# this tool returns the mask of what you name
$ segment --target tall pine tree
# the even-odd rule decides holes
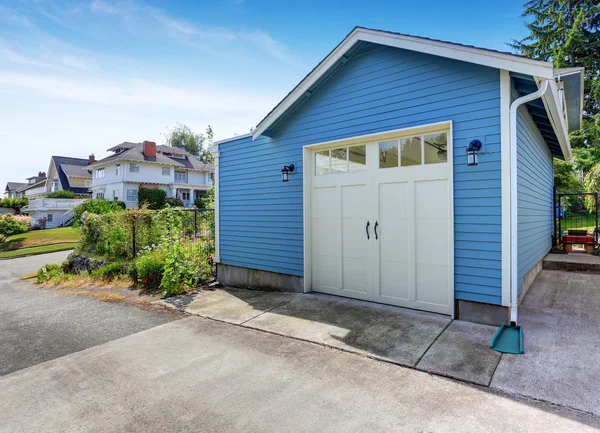
[[[526,25],[531,34],[521,40],[509,44],[518,52],[529,57],[552,62],[556,68],[563,68],[581,66],[585,67],[584,96],[584,108],[582,129],[570,135],[573,147],[582,149],[577,154],[587,161],[587,167],[580,167],[587,171],[594,165],[600,163],[600,3],[596,0],[529,0],[524,6],[523,16],[529,21]]]

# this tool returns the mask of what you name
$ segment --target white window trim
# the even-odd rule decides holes
[[[303,230],[304,250],[303,254],[304,264],[304,292],[312,292],[312,224],[311,205],[312,199],[311,195],[314,166],[313,151],[322,150],[354,144],[366,143],[414,134],[416,135],[425,133],[447,131],[448,135],[448,161],[450,165],[448,178],[449,192],[449,202],[454,204],[454,182],[453,177],[454,159],[454,150],[453,121],[446,121],[415,127],[405,128],[379,133],[370,134],[326,142],[303,146]],[[449,296],[451,308],[451,318],[455,318],[454,274],[455,270],[454,255],[455,246],[454,237],[454,228],[449,232]],[[450,215],[450,227],[454,227],[454,210]],[[215,173],[218,171],[215,158]],[[215,187],[215,197],[217,197],[217,187]]]

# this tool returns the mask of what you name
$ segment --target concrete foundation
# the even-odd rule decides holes
[[[221,264],[217,264],[217,278],[221,284],[229,287],[233,287],[249,289],[257,289],[265,291],[277,291],[303,293],[304,289],[303,277],[289,275],[235,266]]]
[[[540,260],[524,277],[523,288],[521,293],[518,298],[518,304],[520,304],[537,277],[542,270],[543,266],[543,260]]]
[[[507,307],[482,303],[460,300],[456,300],[456,318],[465,321],[497,326],[508,322],[509,318],[509,312]]]

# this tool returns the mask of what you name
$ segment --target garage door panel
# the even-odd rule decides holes
[[[366,266],[365,259],[348,257],[344,257],[343,262],[343,281],[342,288],[344,292],[350,291],[364,294],[368,294],[369,283],[368,279],[370,276]]]
[[[338,193],[336,186],[329,186],[331,187],[313,188],[313,195],[312,218],[331,218],[338,214],[339,210],[339,202],[337,198]]]
[[[379,249],[380,258],[390,261],[408,262],[409,254],[412,254],[412,245],[409,240],[409,227],[411,224],[411,220],[401,219],[384,219],[379,222],[378,230],[379,238],[377,242]]]
[[[369,207],[368,204],[368,190],[367,185],[346,185],[342,186],[342,218],[358,218],[366,220],[368,216]]]
[[[408,206],[407,202],[408,198],[407,192],[408,184],[407,182],[400,182],[398,183],[387,183],[379,184],[379,219],[382,220],[388,218],[406,218],[412,216],[407,214]]]
[[[415,253],[416,263],[421,264],[427,264],[439,266],[448,266],[449,236],[449,223],[447,219],[439,219],[427,218],[425,219],[417,219],[415,222],[416,227],[415,234]]]
[[[313,285],[315,290],[339,290],[341,283],[339,279],[340,274],[341,274],[339,257],[316,254],[313,257],[312,274],[313,272]]]
[[[409,279],[408,262],[389,261],[381,260],[380,263],[380,287],[379,296],[405,300],[409,300]]]
[[[338,231],[338,223],[336,219],[330,218],[322,218],[320,219],[313,219],[312,228],[312,238],[313,250],[325,255],[338,256],[340,255],[340,243]]]
[[[448,266],[435,266],[427,264],[416,264],[416,288],[415,297],[417,302],[432,304],[440,306],[449,306],[448,273]]]
[[[430,181],[421,181],[415,182],[415,214],[416,218],[449,218],[448,198],[448,180],[432,180]]]
[[[366,219],[342,219],[342,232],[343,256],[346,257],[360,258],[364,259],[370,254],[368,241],[366,237]]]

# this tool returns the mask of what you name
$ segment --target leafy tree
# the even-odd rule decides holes
[[[214,135],[212,128],[209,124],[204,134],[196,134],[186,125],[178,124],[171,130],[169,130],[166,136],[166,144],[171,147],[175,147],[183,149],[199,158],[205,162],[212,162],[212,157],[208,151],[208,147],[212,146]]]

